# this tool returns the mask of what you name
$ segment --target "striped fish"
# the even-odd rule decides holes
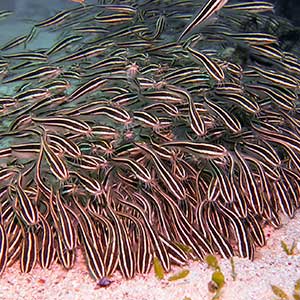
[[[178,147],[182,148],[183,151],[190,151],[206,159],[214,159],[223,157],[227,155],[227,151],[225,147],[221,145],[216,145],[205,143],[200,143],[184,141],[170,141],[172,142],[167,142],[162,144],[162,146]]]
[[[3,10],[1,11],[0,12],[0,17],[1,21],[2,19],[7,17],[11,15],[13,12],[11,11]]]
[[[230,181],[234,196],[233,208],[237,215],[241,218],[245,218],[247,215],[247,204],[244,198],[244,196],[239,185],[237,184],[237,180],[231,171],[230,177]]]
[[[56,234],[56,252],[58,256],[58,258],[63,267],[68,270],[69,269],[71,269],[74,265],[76,258],[76,253],[75,249],[70,250],[66,248],[64,244],[60,235],[58,234]]]
[[[6,231],[7,229],[8,245],[9,245],[8,250],[7,267],[11,267],[20,256],[22,250],[22,246],[23,234],[21,226],[17,221],[17,219],[14,220],[14,221],[9,224],[8,225]]]
[[[182,243],[187,245],[191,247],[199,259],[204,259],[205,255],[211,253],[212,251],[211,247],[208,242],[193,226],[187,219],[183,212],[181,210],[173,199],[158,187],[154,187],[157,192],[156,197],[162,196],[167,200],[166,203],[172,212],[172,217],[173,221],[169,224],[174,224],[176,231],[176,236],[180,237]]]
[[[146,99],[156,103],[160,103],[164,102],[165,103],[177,105],[178,104],[184,103],[185,98],[184,100],[178,93],[172,91],[166,90],[160,90],[156,91],[147,91],[143,93],[143,95]]]
[[[1,51],[5,51],[11,49],[20,45],[26,42],[27,38],[27,35],[23,35],[18,37],[17,37],[13,39],[0,48]]]
[[[44,89],[30,89],[16,95],[14,98],[17,102],[28,101],[36,101],[45,99],[51,96],[51,94],[48,90]]]
[[[242,42],[246,43],[250,45],[263,45],[274,44],[278,44],[278,40],[277,37],[269,34],[261,33],[230,33],[224,32],[221,34],[224,34],[226,38],[227,37],[234,39],[236,41]]]
[[[39,239],[39,262],[42,268],[46,269],[50,268],[55,258],[55,254],[54,237],[53,232],[50,225],[44,216],[40,213],[39,215],[39,219],[41,224],[41,239]]]
[[[55,225],[57,232],[66,248],[68,250],[72,251],[76,246],[76,241],[77,239],[75,227],[72,221],[72,219],[63,202],[63,200],[59,192],[58,191],[54,197],[53,192],[52,192],[49,199],[50,209],[51,215]],[[54,203],[54,198],[56,202],[56,208],[57,212],[55,212]]]
[[[170,269],[170,260],[167,252],[166,249],[159,238],[157,233],[149,222],[148,219],[142,209],[137,205],[130,201],[131,202],[124,200],[126,199],[119,199],[120,202],[130,206],[131,207],[139,213],[145,225],[147,231],[147,235],[151,241],[153,247],[156,255],[160,260],[164,269],[167,273]],[[136,194],[134,195],[138,197]]]
[[[70,131],[82,134],[89,135],[91,132],[91,128],[86,122],[69,117],[65,117],[57,116],[55,117],[44,117],[46,118],[33,117],[31,118],[33,122],[34,122],[41,125],[46,128],[49,126],[51,128],[59,128],[61,127]]]
[[[177,107],[175,105],[167,103],[154,103],[143,107],[143,109],[147,111],[148,110],[161,110],[166,113],[170,116],[172,117],[176,117],[179,116],[179,111]]]
[[[257,1],[253,2],[246,2],[231,4],[229,6],[229,4],[224,7],[224,9],[227,9],[239,11],[243,11],[253,13],[272,12],[274,12],[274,6],[272,3],[261,1]]]
[[[286,191],[287,191],[290,198],[291,198],[294,205],[297,209],[300,205],[300,197],[299,199],[300,190],[299,186],[300,184],[300,180],[297,181],[295,178],[296,177],[294,172],[290,171],[290,170],[285,168],[281,168],[281,174],[284,179],[285,183]],[[300,176],[298,176],[298,179],[300,179]]]
[[[97,56],[103,53],[106,49],[106,47],[102,47],[97,45],[98,46],[92,46],[79,51],[75,52],[74,53],[60,58],[55,61],[54,63],[58,63],[66,61],[74,61]]]
[[[83,242],[85,251],[85,255],[87,262],[88,267],[91,274],[94,279],[99,280],[106,275],[105,271],[104,266],[101,250],[98,246],[100,244],[96,243],[96,245],[93,241],[89,231],[87,228],[86,224],[82,218],[80,213],[75,213],[72,209],[68,209],[70,213],[72,213],[74,218],[76,218],[80,232]]]
[[[186,27],[180,35],[178,39],[178,42],[182,40],[184,36],[191,32],[197,27],[204,22],[223,7],[228,1],[229,0],[208,0],[192,20]]]
[[[33,70],[21,75],[15,77],[10,79],[4,80],[3,83],[10,83],[21,80],[36,80],[34,79],[42,80],[46,80],[52,78],[54,78],[60,75],[62,71],[59,67],[49,66],[45,66]]]
[[[153,258],[150,239],[148,238],[146,229],[142,222],[137,218],[129,214],[121,212],[116,212],[118,216],[120,216],[128,219],[132,221],[136,227],[137,228],[136,233],[137,237],[136,246],[134,243],[134,247],[136,259],[136,269],[138,273],[142,274],[147,273],[150,271],[151,267],[151,263]]]
[[[97,232],[97,227],[92,218],[91,211],[89,209],[91,205],[91,201],[87,202],[86,206],[82,206],[84,205],[80,202],[80,199],[76,196],[78,195],[72,195],[72,200],[73,200],[76,207],[72,208],[72,209],[67,207],[70,213],[74,215],[74,218],[76,218],[75,215],[80,215],[81,219],[80,221],[84,226],[89,233],[93,244],[102,254],[104,251],[104,246],[101,239],[99,239],[99,232]],[[99,199],[99,196],[95,198]]]
[[[69,101],[73,101],[83,96],[98,90],[100,88],[102,88],[107,81],[107,80],[100,77],[97,77],[93,79],[84,84],[75,90],[69,97]]]
[[[232,247],[215,225],[214,223],[214,219],[218,217],[218,214],[214,214],[213,211],[213,205],[212,205],[208,203],[207,212],[206,210],[207,219],[206,217],[207,223],[207,227],[213,242],[216,247],[220,253],[224,258],[229,258],[234,256],[234,253]]]
[[[107,160],[103,157],[99,156],[85,155],[81,155],[80,159],[70,160],[68,158],[68,163],[69,163],[74,166],[78,167],[85,170],[94,171],[98,171],[102,169],[103,168],[105,169],[108,165]]]
[[[256,143],[247,142],[248,141],[244,142],[244,147],[249,151],[257,155],[262,158],[262,159],[268,163],[274,168],[278,167],[281,163],[281,161],[277,154],[271,145],[269,145],[266,141],[263,146]]]
[[[171,234],[170,236],[169,228],[164,217],[164,215],[162,205],[159,200],[155,197],[149,192],[145,190],[144,189],[143,193],[134,193],[134,196],[136,200],[138,200],[140,204],[146,208],[148,204],[148,212],[147,217],[150,223],[151,221],[151,205],[149,208],[149,201],[153,206],[153,210],[157,211],[156,212],[155,214],[158,222],[159,222],[160,226],[159,227],[161,231],[160,232],[164,234],[164,235],[169,241],[171,238]]]
[[[139,111],[135,110],[134,112],[133,110],[133,119],[141,123],[143,125],[141,126],[150,127],[154,129],[154,130],[158,130],[160,126],[159,119],[154,115],[148,112],[143,111]]]
[[[66,49],[67,47],[73,43],[74,43],[82,39],[83,38],[82,36],[72,35],[70,36],[68,36],[54,44],[54,45],[45,52],[47,56],[52,55],[62,50],[62,49]]]
[[[61,181],[65,181],[69,179],[69,172],[64,160],[57,155],[52,149],[50,145],[48,143],[45,135],[41,137],[41,152],[46,155],[45,156],[49,166],[54,176]]]
[[[260,90],[264,93],[268,95],[271,99],[273,101],[277,104],[282,108],[289,111],[293,111],[296,105],[295,103],[298,99],[298,95],[294,93],[294,92],[279,85],[273,85],[273,84],[269,86],[271,87],[261,85],[256,87],[256,88],[259,92]]]
[[[123,23],[130,22],[134,17],[135,16],[124,13],[114,13],[116,14],[104,15],[96,15],[95,18],[96,22],[103,24],[115,25],[119,25]]]
[[[228,112],[219,105],[215,103],[216,102],[210,100],[205,97],[204,96],[205,101],[209,108],[214,113],[223,121],[226,127],[234,133],[238,133],[241,132],[242,129],[240,121],[233,115],[228,113]]]
[[[208,201],[212,202],[218,200],[218,198],[220,194],[220,185],[216,176],[214,174],[212,178],[210,181],[207,191],[207,197]]]
[[[276,84],[284,86],[288,88],[295,89],[299,88],[299,84],[298,80],[294,77],[285,73],[279,73],[277,70],[276,72],[273,70],[266,70],[260,67],[255,66],[251,66],[251,68],[265,79],[269,80]]]
[[[248,216],[244,221],[254,241],[259,247],[263,247],[264,246],[266,242],[264,232],[262,228],[262,227],[257,219],[253,214],[249,213],[248,212]]]
[[[8,168],[1,168],[0,171],[0,182],[3,183],[8,180],[9,182],[18,172],[18,170],[14,168],[10,167],[6,167]]]
[[[71,86],[70,82],[67,81],[67,80],[61,79],[63,80],[56,80],[48,82],[44,82],[46,83],[40,87],[43,89],[45,89],[51,92],[51,94],[59,94],[70,88]]]
[[[44,196],[48,198],[52,193],[50,189],[44,184],[41,174],[42,174],[42,168],[43,150],[42,145],[40,151],[36,164],[36,169],[35,180],[39,191],[41,191]]]
[[[157,20],[155,27],[155,31],[151,34],[139,34],[139,36],[143,39],[150,41],[151,41],[155,40],[159,38],[163,32],[166,26],[166,19],[167,19],[165,15],[160,15],[158,19]]]
[[[242,173],[243,173],[246,184],[246,189],[250,203],[251,206],[253,210],[256,214],[262,214],[263,210],[263,205],[262,198],[260,194],[256,183],[254,177],[253,173],[252,173],[249,165],[246,161],[242,154],[235,148],[235,152],[239,161],[240,166]]]
[[[267,59],[274,60],[279,62],[282,61],[283,55],[282,51],[273,45],[264,45],[266,44],[260,45],[256,45],[252,44],[250,47],[251,51],[254,55],[258,54],[257,55],[266,57]]]
[[[106,276],[111,276],[109,275],[113,274],[117,267],[119,258],[117,236],[116,230],[111,220],[110,220],[104,216],[103,216],[98,213],[88,205],[88,210],[92,217],[101,222],[105,227],[106,232],[107,230],[107,240],[106,247],[104,255],[103,262],[105,269]]]
[[[130,159],[119,157],[113,157],[112,160],[113,161],[118,163],[125,164],[130,168],[136,177],[137,178],[143,182],[147,184],[151,183],[153,181],[150,172],[141,164]]]
[[[18,60],[35,61],[47,61],[47,56],[41,53],[35,52],[30,52],[26,53],[20,53],[8,54],[2,55],[4,58],[14,60]]]
[[[294,135],[290,132],[286,132],[285,134],[281,133],[279,133],[277,128],[276,127],[276,131],[272,130],[269,130],[257,125],[253,124],[252,127],[263,136],[266,140],[277,143],[283,146],[283,147],[290,148],[298,153],[300,153],[300,143],[298,135]]]
[[[96,6],[98,7],[101,9],[102,9],[115,12],[122,13],[130,15],[133,15],[137,13],[137,8],[134,7],[134,5],[130,5],[116,4],[103,4]],[[103,1],[101,2],[106,2],[104,1]]]
[[[168,188],[171,193],[178,199],[181,200],[186,198],[186,192],[181,182],[175,180],[175,179],[170,173],[167,169],[165,165],[155,152],[147,147],[141,144],[134,144],[139,147],[147,153],[150,154],[153,161],[156,167],[156,170],[158,174],[162,179],[164,183]]]
[[[59,24],[65,21],[67,17],[68,17],[71,15],[71,11],[65,11],[67,10],[57,13],[56,15],[46,19],[34,25],[37,27],[46,27]]]
[[[217,81],[223,81],[225,77],[224,73],[221,67],[215,62],[206,55],[190,47],[187,47],[186,49],[191,56],[193,57],[202,64],[203,64],[209,75]]]
[[[122,274],[125,278],[130,278],[134,277],[136,260],[132,252],[131,247],[132,249],[132,244],[131,244],[127,233],[124,225],[120,219],[117,215],[117,213],[109,206],[107,206],[107,212],[116,228],[116,235],[118,243],[119,251],[119,260],[118,265],[120,270]]]
[[[83,154],[82,153],[78,145],[71,140],[58,135],[49,133],[48,135],[47,135],[51,142],[51,145],[56,146],[62,151],[68,155],[74,158],[81,158],[79,157]]]
[[[191,251],[189,247],[180,243],[177,243],[173,241],[166,239],[164,236],[160,235],[159,237],[162,242],[166,248],[168,252],[170,259],[171,263],[172,263],[179,266],[183,266],[187,264],[188,258],[187,252]]]
[[[31,230],[30,229],[26,231],[24,227],[23,229],[23,234],[22,249],[20,261],[20,268],[22,273],[27,273],[31,271],[34,267],[37,261],[37,246],[38,248],[37,241],[37,235]]]
[[[121,108],[103,105],[99,105],[94,107],[92,107],[89,109],[85,109],[81,110],[80,115],[90,115],[88,116],[95,115],[104,115],[113,120],[116,122],[118,122],[122,123],[126,126],[132,123],[132,118],[129,113],[125,109]]]
[[[212,167],[212,171],[216,176],[219,186],[220,193],[225,201],[225,203],[232,203],[233,201],[233,190],[232,190],[230,181],[227,175],[225,174],[228,172],[223,171],[221,167],[220,167],[212,160],[211,159],[210,164]]]
[[[254,254],[254,249],[250,239],[248,235],[248,233],[244,225],[241,221],[232,211],[227,208],[221,203],[219,202],[216,209],[217,209],[223,214],[226,219],[233,226],[235,234],[235,237],[238,243],[238,247],[239,251],[241,257],[252,259]]]
[[[288,197],[288,192],[286,187],[284,183],[280,181],[276,181],[278,182],[273,182],[272,187],[273,185],[274,191],[274,195],[277,199],[277,201],[282,212],[290,218],[293,218],[295,213],[295,207]]]
[[[87,192],[88,192],[94,196],[100,196],[104,191],[103,187],[102,187],[100,182],[97,180],[84,175],[77,172],[73,172],[80,181],[81,184],[83,185]]]
[[[192,129],[197,135],[197,136],[201,137],[205,135],[206,133],[206,124],[205,124],[203,116],[202,117],[197,109],[193,99],[187,92],[187,96],[189,108],[189,118],[190,122],[189,122]]]
[[[5,270],[8,258],[8,240],[6,231],[2,223],[2,219],[1,221],[0,226],[0,277],[4,271]],[[2,218],[2,214],[1,217]]]
[[[19,174],[18,183],[16,187],[16,197],[15,199],[16,201],[15,205],[18,213],[22,219],[28,226],[37,224],[38,220],[38,213],[36,205],[28,195],[28,193],[22,188],[21,184],[22,176],[20,175]]]

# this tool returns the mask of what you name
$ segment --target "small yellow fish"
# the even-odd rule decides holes
[[[85,0],[69,0],[76,3],[81,3],[79,4],[85,5],[84,1],[85,3]]]

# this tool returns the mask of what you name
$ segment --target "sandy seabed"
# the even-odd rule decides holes
[[[149,275],[137,276],[131,280],[123,280],[118,272],[112,277],[113,282],[108,288],[100,288],[89,276],[83,257],[79,256],[74,268],[68,271],[64,270],[60,265],[56,264],[49,270],[42,270],[38,265],[30,274],[22,274],[19,269],[18,261],[13,267],[6,269],[0,280],[0,299],[11,300],[19,300],[23,299],[34,300],[79,300],[83,299],[114,300],[184,300],[186,296],[194,300],[209,300],[213,298],[213,294],[208,291],[208,283],[211,278],[212,271],[204,262],[191,262],[187,267],[191,272],[186,278],[170,283],[167,278],[181,269],[174,267],[171,274],[166,274],[166,280],[159,281],[155,276],[152,270]],[[232,270],[229,260],[221,259],[220,265],[226,279],[226,283],[222,291],[221,300],[269,300],[276,299],[271,289],[271,284],[277,285],[291,295],[295,281],[300,278],[300,213],[298,212],[295,218],[291,220],[283,218],[283,226],[278,231],[269,227],[265,228],[267,240],[267,246],[257,250],[254,262],[244,259],[234,258],[237,277],[235,282],[232,277]],[[281,246],[282,239],[290,246],[295,240],[297,243],[296,254],[289,256],[284,252]]]

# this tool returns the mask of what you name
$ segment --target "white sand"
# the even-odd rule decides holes
[[[4,272],[0,281],[0,299],[11,300],[19,300],[23,299],[38,300],[55,299],[66,300],[92,299],[109,300],[183,300],[186,296],[194,300],[201,300],[212,299],[213,294],[209,293],[207,286],[213,270],[208,269],[205,263],[192,262],[188,267],[190,274],[184,279],[173,282],[157,280],[152,272],[146,276],[138,276],[131,280],[124,280],[118,273],[112,278],[114,282],[107,288],[99,288],[89,275],[86,269],[83,259],[79,258],[73,270],[65,271],[58,265],[54,265],[51,270],[41,270],[38,266],[29,274],[20,274],[18,263]],[[236,282],[232,280],[230,261],[221,259],[220,264],[226,279],[226,283],[222,293],[221,300],[269,300],[276,299],[272,292],[270,285],[274,284],[279,286],[291,295],[295,281],[300,278],[300,247],[298,242],[297,255],[289,256],[282,250],[280,243],[282,239],[290,246],[294,240],[300,242],[300,213],[292,220],[283,219],[283,228],[275,231],[270,228],[266,228],[267,246],[258,250],[254,263],[244,259],[234,258],[237,276]],[[174,268],[174,273],[178,272],[179,268]],[[172,274],[167,274],[167,278]]]

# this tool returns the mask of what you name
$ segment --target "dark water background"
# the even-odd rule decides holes
[[[279,15],[283,16],[290,20],[294,25],[299,26],[300,26],[300,0],[274,0],[271,2],[275,3],[276,11]]]

